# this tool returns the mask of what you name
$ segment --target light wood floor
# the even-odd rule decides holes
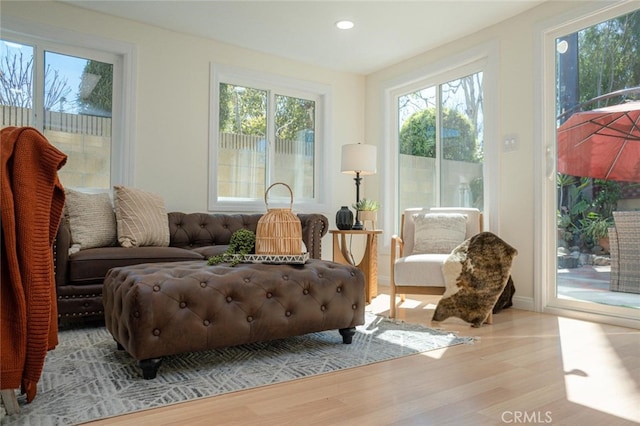
[[[94,422],[90,425],[252,425],[316,424],[365,425],[487,425],[516,424],[591,425],[621,425],[640,424],[640,331],[519,310],[510,308],[494,316],[494,324],[475,329],[458,319],[450,319],[440,323],[429,322],[438,299],[434,296],[411,296],[399,310],[398,317],[406,321],[454,331],[460,335],[477,336],[478,340],[473,345],[462,345],[324,375],[194,401]],[[382,293],[367,308],[381,314],[388,313],[388,296]]]

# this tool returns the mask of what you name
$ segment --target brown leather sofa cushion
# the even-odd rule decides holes
[[[258,221],[261,215],[253,214],[216,214],[171,212],[168,216],[169,220],[170,240],[170,246],[193,250],[193,248],[222,245],[228,245],[232,235],[236,231],[240,229],[248,229],[254,232],[256,231]]]
[[[69,280],[68,284],[72,285],[96,283],[102,283],[108,270],[114,267],[146,263],[171,262],[189,260],[200,260],[204,259],[203,255],[194,251],[171,247],[135,247],[131,248],[113,247],[105,247],[92,249],[82,250],[69,256]]]

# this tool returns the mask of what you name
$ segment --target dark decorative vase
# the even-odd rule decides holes
[[[354,217],[352,211],[346,206],[342,206],[336,214],[336,225],[339,230],[351,230],[354,222]]]

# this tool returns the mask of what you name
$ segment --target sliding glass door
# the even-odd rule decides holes
[[[636,319],[640,318],[640,274],[637,291],[627,288],[621,292],[615,285],[620,257],[633,254],[619,252],[617,242],[611,247],[610,228],[616,229],[615,211],[640,211],[640,149],[634,149],[640,142],[640,29],[640,9],[629,13],[619,14],[594,22],[592,17],[581,22],[577,21],[555,32],[553,39],[555,63],[555,117],[554,128],[555,174],[549,176],[548,186],[553,186],[553,201],[547,200],[555,220],[546,222],[554,229],[547,229],[549,269],[547,288],[547,307]]]

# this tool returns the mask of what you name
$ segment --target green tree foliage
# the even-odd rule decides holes
[[[445,108],[443,111],[441,136],[443,140],[443,159],[472,162],[478,162],[477,148],[477,141],[473,127],[469,118],[454,110]],[[400,154],[435,158],[436,134],[436,108],[427,108],[411,115],[404,123],[400,131]]]
[[[83,71],[83,77],[78,92],[78,103],[79,109],[82,114],[95,115],[111,117],[112,111],[113,85],[113,65],[97,61],[89,60],[86,65]]]
[[[220,131],[224,132],[260,136],[266,136],[266,114],[267,92],[263,90],[221,83],[220,88],[219,123]]]
[[[276,95],[276,137],[286,140],[296,140],[301,131],[312,130],[315,128],[315,102],[304,99],[286,96]]]
[[[585,102],[602,95],[621,89],[640,86],[640,9],[633,12],[587,28],[578,33],[579,79],[580,103]],[[588,105],[586,109],[592,109],[612,104],[620,103],[620,99],[610,99],[608,103]]]
[[[248,87],[236,86],[230,84],[220,83],[219,127],[222,132],[265,136],[267,121],[267,91]],[[301,130],[314,129],[315,119],[315,102],[309,100],[280,95],[275,95],[275,135],[279,138],[289,140],[295,140]]]
[[[233,109],[232,88],[234,87],[227,84],[221,83],[219,85],[219,132],[230,133],[234,131]]]

